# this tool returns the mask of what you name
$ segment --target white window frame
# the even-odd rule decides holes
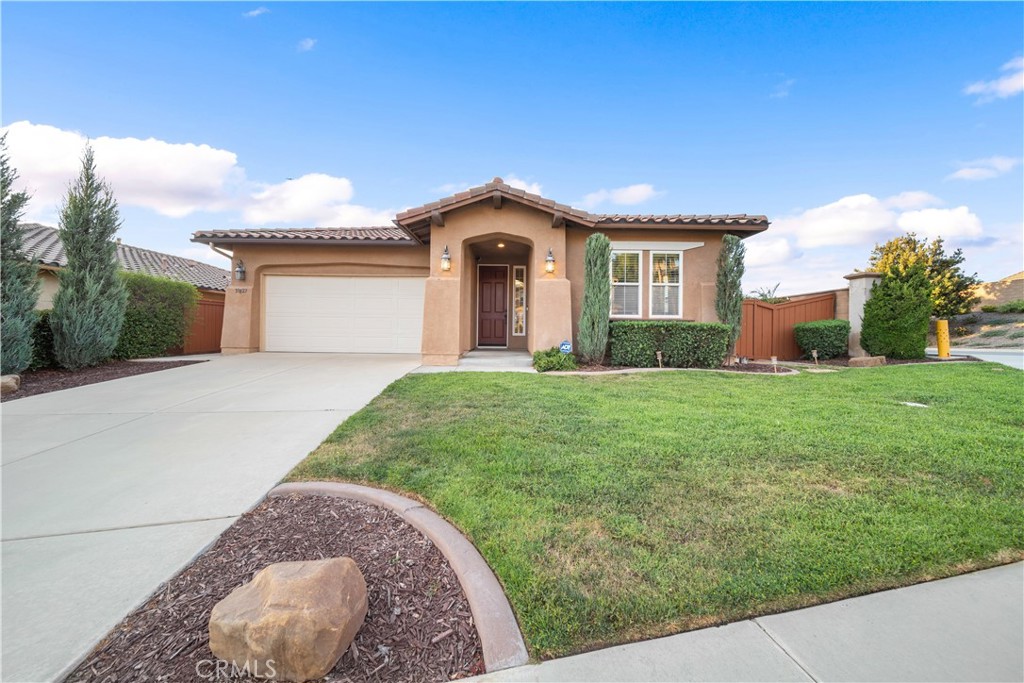
[[[635,286],[637,289],[637,300],[638,306],[636,315],[618,314],[611,314],[610,319],[643,319],[643,285],[644,273],[643,264],[644,262],[642,250],[627,249],[612,249],[612,257],[616,254],[636,254],[638,267],[638,283],[615,283],[613,279],[613,264],[609,262],[610,298],[610,304],[613,300],[614,294],[614,290],[616,286]]]
[[[649,297],[648,298],[648,313],[650,319],[666,319],[677,320],[683,318],[683,254],[681,251],[669,250],[651,250],[649,254],[650,271],[651,275],[648,284]],[[678,257],[679,263],[679,281],[677,285],[669,283],[655,283],[653,279],[654,269],[654,258],[656,254],[659,255],[674,255]],[[678,286],[678,315],[657,315],[653,314],[654,288],[656,286],[662,287],[667,286]]]
[[[514,265],[512,268],[511,298],[512,304],[510,312],[511,317],[510,334],[514,337],[523,337],[527,335],[528,315],[528,286],[526,276],[526,265]],[[520,334],[515,332],[515,305],[516,301],[515,292],[515,284],[518,278],[517,273],[522,273],[523,293],[523,330]]]

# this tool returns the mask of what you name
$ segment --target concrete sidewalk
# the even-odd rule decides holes
[[[2,681],[39,681],[57,678],[91,649],[118,621],[187,563],[257,501],[343,421],[398,378],[419,365],[419,355],[249,354],[217,357],[208,362],[11,401],[2,405]]]
[[[952,347],[949,353],[953,356],[973,356],[984,361],[999,363],[1018,369],[1024,369],[1024,349],[992,348],[978,348]],[[933,347],[928,347],[925,352],[930,356],[937,356],[937,349]]]
[[[946,579],[789,612],[598,651],[497,672],[472,679],[476,681],[1010,681],[1024,681],[1024,562]]]

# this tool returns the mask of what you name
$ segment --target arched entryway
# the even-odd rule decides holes
[[[473,348],[494,349],[525,350],[529,348],[528,337],[530,325],[529,314],[531,294],[529,267],[533,248],[529,242],[506,235],[497,234],[478,237],[465,245],[467,262],[473,264],[471,290],[473,318],[472,343]]]

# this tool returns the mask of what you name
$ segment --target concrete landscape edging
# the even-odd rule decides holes
[[[486,672],[491,672],[523,665],[530,659],[514,613],[501,585],[487,563],[469,540],[453,526],[437,514],[419,502],[391,492],[360,485],[337,482],[293,482],[279,485],[269,492],[269,497],[285,497],[293,494],[330,496],[351,499],[389,509],[430,539],[445,557],[455,573],[466,596],[481,643]]]
[[[780,361],[777,373],[747,372],[717,368],[676,368],[672,367],[654,368],[623,368],[593,371],[550,371],[539,374],[555,376],[598,376],[632,374],[658,372],[677,372],[681,371],[694,372],[713,372],[755,376],[791,376],[801,374],[796,370],[784,367]]]

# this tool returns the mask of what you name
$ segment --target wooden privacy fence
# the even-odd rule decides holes
[[[224,300],[201,299],[198,303],[195,317],[186,339],[183,354],[216,353],[220,351],[220,346],[224,312]]]
[[[775,356],[780,360],[795,360],[800,358],[802,353],[795,340],[793,326],[798,323],[835,318],[836,298],[834,292],[779,304],[771,304],[752,299],[743,300],[741,333],[737,343],[736,355],[757,359],[765,359]]]

